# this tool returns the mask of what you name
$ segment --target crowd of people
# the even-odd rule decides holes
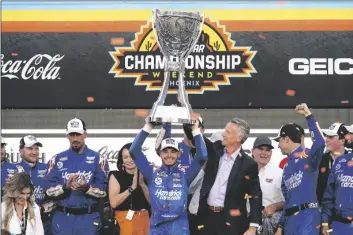
[[[209,139],[203,135],[205,128],[204,122],[200,116],[193,116],[194,125],[183,125],[184,138],[180,143],[171,136],[171,124],[163,124],[157,137],[155,149],[163,164],[159,167],[148,161],[142,147],[151,130],[161,124],[147,121],[132,143],[126,143],[119,151],[116,170],[110,172],[107,160],[86,145],[87,129],[84,120],[75,118],[68,122],[66,132],[70,145],[69,149],[57,154],[46,164],[38,162],[38,158],[42,144],[35,136],[25,136],[20,140],[19,149],[22,161],[16,164],[9,163],[6,158],[5,143],[1,142],[2,233],[29,235],[71,234],[76,235],[84,234],[159,235],[165,234],[176,235],[278,235],[353,234],[353,154],[348,152],[353,148],[353,127],[342,123],[334,123],[325,131],[321,131],[317,121],[306,104],[299,104],[294,110],[306,119],[313,145],[309,147],[304,145],[305,129],[296,123],[289,123],[279,128],[278,136],[272,140],[265,136],[258,136],[254,142],[250,156],[241,148],[251,132],[247,122],[240,118],[234,118],[227,123],[221,136],[215,134]],[[271,161],[274,140],[285,157],[278,167]]]

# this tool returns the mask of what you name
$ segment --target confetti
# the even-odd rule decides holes
[[[318,225],[317,224],[316,229],[320,229],[320,227],[322,226]]]
[[[305,164],[304,168],[307,169],[309,168],[309,165],[307,164]]]
[[[253,197],[252,196],[247,194],[245,194],[244,199],[248,199]]]
[[[350,102],[348,100],[344,100],[340,102],[343,104],[348,104]]]
[[[224,223],[228,226],[230,226],[230,223],[228,222]]]
[[[296,212],[295,214],[294,212],[294,215],[298,215],[299,213],[300,212]]]
[[[240,216],[241,214],[240,210],[236,209],[232,209],[231,211],[230,209],[230,215],[233,216]]]
[[[252,102],[250,102],[249,101],[248,106],[251,106],[252,104]]]
[[[259,34],[258,37],[261,39],[266,40],[266,37],[263,35]]]
[[[94,97],[87,97],[87,102],[92,103],[95,101]]]
[[[325,173],[326,171],[326,167],[323,167],[320,169],[321,173]]]
[[[247,175],[243,177],[247,180],[248,180],[251,178]]]
[[[330,229],[325,232],[328,232],[329,233],[333,231],[333,229]]]
[[[18,53],[11,53],[11,56],[18,56]]]
[[[204,225],[199,225],[198,228],[198,230],[202,230],[200,229],[204,228]]]
[[[144,109],[136,109],[135,112],[135,116],[140,117],[147,117],[149,113],[149,111]]]
[[[349,220],[353,220],[353,218],[349,216],[346,218]]]
[[[348,161],[347,165],[350,167],[353,167],[353,161]]]
[[[111,38],[110,43],[111,45],[116,46],[124,45],[125,43],[125,39],[122,37],[117,37],[115,38]]]
[[[286,95],[289,96],[295,96],[296,92],[295,90],[289,89],[287,90],[286,91]]]

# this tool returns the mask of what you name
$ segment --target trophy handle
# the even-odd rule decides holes
[[[180,102],[181,106],[187,109],[188,118],[191,119],[192,108],[190,104],[188,99],[188,95],[185,91],[185,86],[183,77],[183,73],[182,72],[178,72],[178,101]],[[182,66],[184,67],[184,60],[181,65]],[[181,70],[184,71],[184,68]]]
[[[158,97],[153,106],[150,112],[150,117],[152,117],[155,115],[157,107],[160,106],[162,106],[164,104],[168,91],[170,78],[170,74],[169,70],[165,70],[164,73],[164,78],[163,84]]]

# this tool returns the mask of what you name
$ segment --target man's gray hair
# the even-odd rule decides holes
[[[230,122],[238,125],[238,129],[239,129],[241,133],[240,133],[243,138],[242,139],[241,144],[242,144],[246,141],[249,136],[250,132],[250,128],[248,123],[244,120],[236,117],[236,118],[231,119],[231,121]]]

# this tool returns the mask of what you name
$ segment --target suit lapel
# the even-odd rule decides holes
[[[241,168],[243,160],[243,156],[244,154],[242,150],[243,149],[241,149],[233,165],[228,179],[226,193],[226,197],[229,192],[230,188],[234,185],[237,185],[235,184],[237,180],[237,178],[236,180],[237,175]]]

